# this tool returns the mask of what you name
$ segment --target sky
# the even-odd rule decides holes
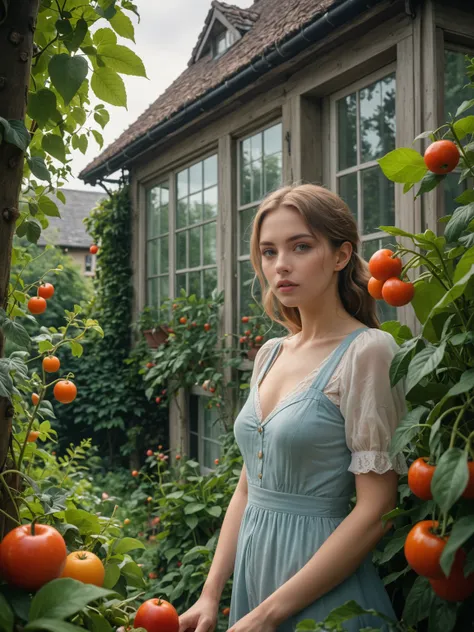
[[[119,43],[128,46],[138,54],[144,62],[148,79],[121,75],[124,80],[127,91],[128,109],[106,105],[110,115],[110,121],[103,131],[104,141],[104,148],[109,145],[148,108],[185,69],[202,28],[212,0],[135,0],[141,16],[140,23],[132,16],[135,26],[135,45],[129,40],[119,39]],[[73,160],[72,165],[74,177],[64,187],[70,189],[94,190],[90,185],[86,185],[77,177],[80,171],[100,153],[99,146],[91,139],[90,145],[85,156],[77,150],[73,151]],[[242,7],[249,7],[253,0],[229,0],[229,3]],[[94,188],[101,191],[100,187]]]

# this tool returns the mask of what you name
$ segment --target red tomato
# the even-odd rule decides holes
[[[371,276],[380,281],[385,281],[391,277],[397,277],[400,275],[402,268],[402,264],[401,259],[397,257],[393,257],[393,252],[388,249],[380,249],[372,255],[369,261],[369,269]]]
[[[50,299],[54,294],[54,290],[55,292],[54,286],[50,283],[47,283],[40,285],[38,289],[38,296],[39,296],[45,299]]]
[[[378,300],[382,300],[382,288],[385,282],[374,278],[375,277],[371,277],[368,282],[368,292],[374,299]]]
[[[474,461],[469,461],[468,463],[469,475],[469,479],[466,487],[462,495],[465,498],[474,499]]]
[[[7,534],[0,545],[0,563],[3,578],[10,584],[29,591],[36,591],[48,582],[60,576],[66,563],[67,553],[66,546],[63,538],[59,532],[51,526],[39,524],[35,524],[33,535],[30,524],[17,527]]]
[[[414,296],[415,289],[413,284],[409,282],[405,282],[393,276],[384,282],[382,290],[382,298],[390,305],[396,307],[400,307],[410,303]]]
[[[410,466],[408,473],[408,485],[413,494],[419,498],[425,500],[431,500],[433,497],[431,491],[431,483],[436,467],[427,463],[424,458],[417,458]]]
[[[30,431],[28,435],[27,442],[36,442],[36,441],[41,433],[38,431]]]
[[[179,628],[179,618],[176,609],[168,602],[161,599],[149,599],[138,608],[134,622],[134,628],[142,627],[149,632],[178,632]]]
[[[88,551],[75,551],[68,555],[61,577],[67,577],[72,578],[87,584],[92,584],[102,588],[105,576],[105,569],[101,560],[94,554]]]
[[[60,359],[55,356],[49,355],[51,356],[46,356],[43,360],[42,364],[45,371],[49,373],[57,372],[59,370],[60,366]]]
[[[205,331],[209,331],[211,329],[211,325],[209,323],[205,323],[204,326],[203,325]]]
[[[27,304],[28,310],[33,314],[39,314],[44,313],[47,307],[47,304],[45,299],[41,297],[31,297]]]
[[[241,322],[243,323],[247,323],[249,322],[249,318],[248,316],[244,316],[241,318]]]
[[[89,249],[91,254],[96,254],[98,251],[98,246],[94,244],[92,245],[91,245]]]
[[[433,529],[439,526],[438,521],[426,520],[417,523],[408,534],[404,547],[405,556],[408,563],[418,575],[436,579],[443,578],[444,574],[440,565],[440,558],[447,540],[433,533]]]
[[[474,572],[466,577],[464,575],[464,567],[466,556],[464,549],[458,549],[449,576],[438,579],[431,579],[429,580],[433,590],[439,597],[448,601],[462,601],[468,598],[474,591]]]
[[[137,470],[133,470],[131,474],[132,474],[132,477],[137,477],[139,473]]]
[[[71,403],[76,398],[77,394],[77,389],[74,383],[68,380],[61,380],[55,384],[53,391],[55,398],[60,402],[66,404]]]
[[[149,451],[148,449],[146,453],[147,455],[148,456],[153,456],[153,452],[150,448]]]
[[[228,607],[227,607],[222,610],[222,614],[225,616],[229,616],[230,612],[230,608]]]
[[[179,320],[179,322],[182,324],[186,324],[187,322],[187,318],[183,316],[183,318],[182,316]]]
[[[440,140],[432,143],[426,150],[424,156],[424,160],[425,164],[430,171],[436,174],[441,175],[448,173],[454,170],[460,159],[460,154],[458,148],[455,143],[449,140]]]

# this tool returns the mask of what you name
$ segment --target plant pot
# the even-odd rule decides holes
[[[168,336],[168,332],[162,327],[157,328],[149,329],[143,331],[143,334],[149,347],[152,348],[157,348],[167,340]]]
[[[247,351],[247,356],[249,360],[254,361],[259,349],[260,349],[262,345],[255,345]]]

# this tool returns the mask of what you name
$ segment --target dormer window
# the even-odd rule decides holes
[[[235,40],[235,38],[229,30],[225,30],[225,31],[217,35],[214,40],[213,53],[213,57],[216,58],[223,54],[231,47]]]

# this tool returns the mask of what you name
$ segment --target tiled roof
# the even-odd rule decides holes
[[[55,200],[58,206],[62,218],[54,217],[48,218],[49,222],[48,228],[43,231],[38,242],[39,245],[53,244],[61,247],[78,248],[89,248],[91,242],[91,238],[88,234],[83,220],[88,217],[99,201],[105,197],[105,193],[90,191],[70,190],[64,189],[63,192],[66,198],[66,202],[65,206],[59,199]]]
[[[273,48],[333,6],[339,4],[341,0],[257,0],[245,14],[258,13],[259,17],[248,32],[220,57],[214,60],[209,54],[188,67],[146,111],[94,160],[81,172],[80,177],[85,178],[89,172],[102,165],[118,154],[135,140],[146,135],[156,125],[170,118],[184,108],[224,82],[255,60],[261,57],[263,53]]]

